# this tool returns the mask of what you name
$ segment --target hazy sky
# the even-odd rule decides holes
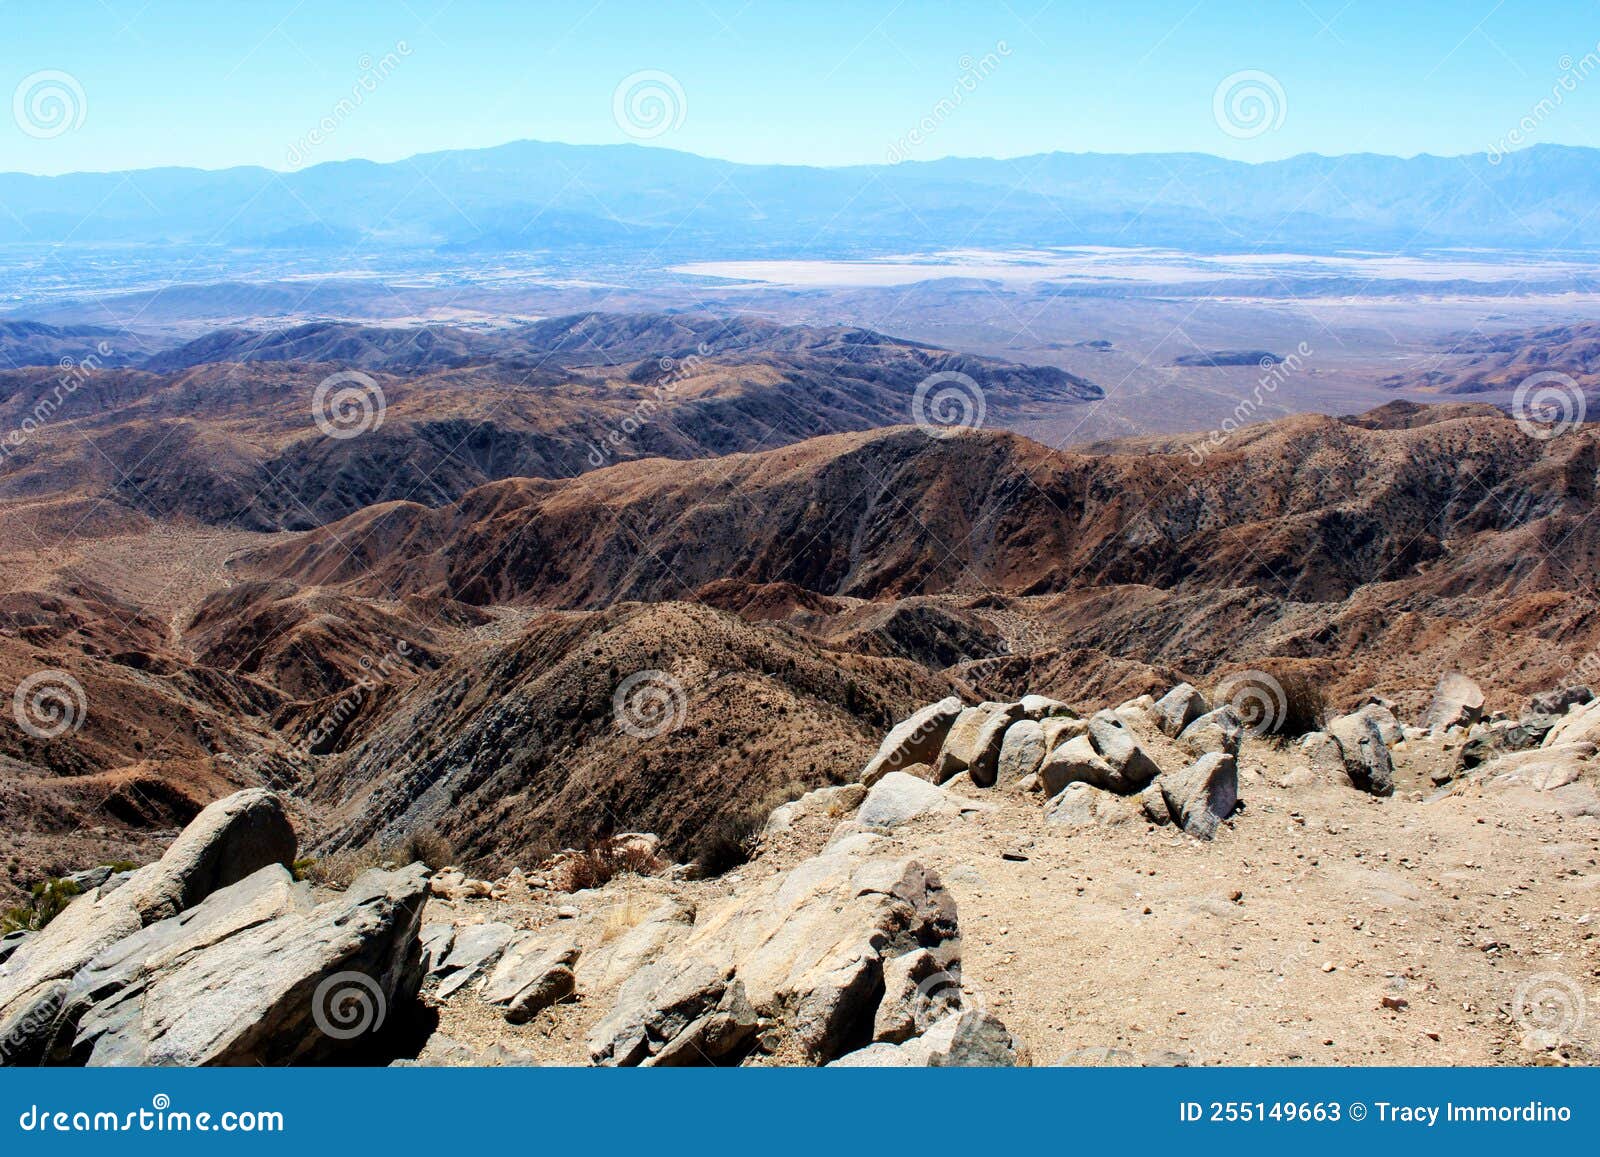
[[[436,149],[485,146],[523,138],[606,144],[636,140],[739,161],[840,164],[959,155],[1009,156],[1050,150],[1119,152],[1193,150],[1258,161],[1304,152],[1469,153],[1520,143],[1600,144],[1600,4],[1551,2],[1311,0],[1248,4],[1209,0],[1150,3],[928,2],[881,0],[493,3],[480,0],[326,1],[0,0],[0,94],[11,96],[10,116],[0,113],[0,171],[58,172],[172,165],[293,167],[356,156],[384,160]],[[626,77],[666,102],[630,107],[617,90]],[[1242,104],[1219,98],[1219,84],[1240,73]]]

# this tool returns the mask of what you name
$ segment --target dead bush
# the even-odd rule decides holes
[[[639,841],[615,837],[592,842],[582,851],[568,857],[559,867],[555,884],[561,891],[574,892],[602,886],[617,876],[626,874],[649,875],[659,871],[665,866],[662,860]]]

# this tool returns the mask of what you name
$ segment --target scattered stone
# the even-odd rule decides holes
[[[839,816],[856,809],[866,797],[868,788],[863,782],[819,788],[780,806],[771,813],[763,830],[763,837],[771,837],[790,830],[799,820],[820,815]]]
[[[1595,697],[1591,689],[1586,686],[1579,685],[1537,693],[1530,696],[1526,713],[1531,715],[1564,716],[1572,707],[1585,705],[1593,701]]]
[[[951,696],[923,708],[899,723],[890,731],[859,777],[861,783],[869,788],[889,772],[903,769],[913,763],[933,764],[944,744],[951,726],[964,709],[959,697]]]

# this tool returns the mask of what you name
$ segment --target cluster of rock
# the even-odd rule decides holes
[[[76,898],[44,931],[9,941],[0,968],[0,1063],[119,1065],[295,1064],[387,1060],[380,1030],[418,1001],[480,1000],[515,1025],[577,995],[605,1010],[586,1038],[594,1064],[666,1066],[738,1063],[760,1053],[801,1064],[1026,1064],[1027,1052],[992,1014],[963,1005],[956,906],[936,875],[913,860],[885,856],[883,837],[847,823],[823,852],[747,891],[698,912],[673,880],[635,878],[634,888],[658,889],[655,907],[619,923],[614,903],[598,910],[572,905],[538,928],[517,928],[504,922],[423,923],[426,901],[483,899],[463,874],[414,866],[365,872],[344,892],[317,904],[310,885],[291,878],[296,839],[276,794],[247,790],[207,808],[157,862]]]
[[[343,895],[320,904],[290,874],[297,843],[280,798],[254,789],[236,794],[205,809],[157,862],[106,881],[76,899],[47,927],[20,941],[0,966],[0,1064],[174,1065],[315,1063],[345,1057],[356,1035],[343,1033],[352,1018],[372,1018],[415,995],[422,978],[418,933],[427,886],[427,871],[418,865],[392,872],[368,871]]]
[[[1236,758],[1246,727],[1232,705],[1210,706],[1199,690],[1185,682],[1158,700],[1147,695],[1084,718],[1064,703],[1034,694],[1013,702],[987,702],[967,707],[955,696],[927,706],[893,728],[861,773],[861,783],[871,788],[891,776],[921,779],[944,786],[962,780],[977,787],[1037,792],[1045,798],[1044,817],[1048,824],[1077,826],[1110,822],[1141,813],[1156,823],[1175,823],[1198,837],[1210,839],[1238,805]],[[915,791],[902,784],[895,794]]]

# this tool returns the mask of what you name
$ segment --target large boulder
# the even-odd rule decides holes
[[[1210,707],[1202,693],[1191,684],[1185,682],[1177,685],[1153,705],[1160,730],[1169,737],[1176,738],[1192,722],[1209,711]]]
[[[44,929],[30,938],[0,966],[0,1038],[7,1046],[0,1063],[29,1064],[41,1059],[48,1032],[66,996],[69,981],[96,956],[144,928],[177,915],[269,865],[288,865],[294,860],[297,842],[280,797],[265,790],[240,791],[203,809],[157,861],[78,897]]]
[[[964,771],[969,774],[974,784],[981,787],[993,786],[996,780],[1000,752],[1006,730],[1023,716],[1024,709],[1021,703],[987,702],[962,711],[950,728],[935,764],[935,781],[942,784]]]
[[[314,906],[308,891],[275,865],[210,897],[191,912],[147,928],[97,957],[72,981],[62,1018],[56,1058],[94,1065],[166,1066],[315,1064],[361,1057],[394,1008],[415,997],[422,979],[420,924],[427,893],[428,870],[419,864],[395,872],[368,871],[342,895]]]
[[[1040,788],[1047,798],[1055,796],[1071,783],[1082,782],[1102,787],[1116,780],[1116,771],[1096,751],[1087,734],[1082,734],[1063,743],[1051,751],[1042,762],[1037,772]]]
[[[1040,723],[1030,719],[1023,719],[1011,725],[1005,732],[997,764],[997,784],[1001,786],[1011,785],[1038,770],[1047,752],[1044,726]]]
[[[1232,814],[1238,803],[1238,785],[1236,759],[1224,752],[1211,752],[1200,757],[1195,763],[1180,771],[1164,773],[1157,781],[1170,816],[1188,833],[1202,839],[1212,840],[1220,823]]]
[[[936,875],[911,860],[869,859],[842,847],[819,855],[734,897],[699,920],[691,933],[623,983],[613,1008],[593,1029],[588,1040],[593,1061],[608,1065],[707,1063],[732,1058],[752,1047],[758,1026],[765,1017],[772,1034],[814,1063],[833,1059],[853,1044],[869,1040],[885,988],[886,967],[893,958],[923,947],[950,965],[956,933],[955,905]]]
[[[1089,719],[1084,733],[1062,744],[1048,753],[1037,771],[1046,796],[1054,796],[1070,783],[1082,782],[1120,794],[1131,794],[1140,791],[1159,774],[1159,768],[1140,745],[1133,732],[1121,718],[1109,711],[1101,711]]]
[[[1225,704],[1196,718],[1178,736],[1178,745],[1194,757],[1215,752],[1238,756],[1245,729],[1243,721],[1232,704]]]
[[[1063,702],[1043,695],[1029,694],[1022,697],[1020,704],[1022,711],[1022,718],[1035,721],[1051,718],[1077,718],[1077,712],[1069,705]]]
[[[869,830],[885,830],[894,828],[926,815],[957,817],[964,811],[976,809],[978,805],[964,800],[942,787],[904,772],[892,772],[883,777],[868,793],[857,814],[856,822]]]
[[[1377,724],[1369,717],[1359,712],[1336,718],[1328,724],[1327,732],[1338,744],[1345,772],[1351,784],[1361,790],[1380,796],[1392,795],[1394,789],[1392,761]]]
[[[951,696],[921,709],[892,728],[860,775],[860,782],[869,787],[889,772],[900,770],[917,763],[932,764],[937,758],[952,725],[964,708],[959,698]]]
[[[1119,795],[1082,781],[1075,781],[1068,784],[1047,802],[1044,815],[1045,824],[1057,827],[1108,827],[1135,819],[1140,811],[1139,798]]]
[[[1581,706],[1590,703],[1595,698],[1591,689],[1586,686],[1578,685],[1536,693],[1529,698],[1526,714],[1534,715],[1563,716],[1574,706]]]
[[[1483,715],[1484,693],[1475,680],[1459,672],[1448,672],[1441,676],[1435,688],[1432,700],[1421,719],[1421,726],[1437,734],[1453,727],[1469,727]]]
[[[1586,742],[1600,744],[1600,699],[1587,704],[1571,707],[1563,717],[1552,726],[1541,741],[1541,745],[1547,748],[1564,747],[1574,743]]]
[[[526,935],[507,949],[486,981],[483,992],[484,1001],[503,1008],[506,1021],[515,1024],[525,1023],[540,1011],[573,994],[576,988],[575,966],[581,955],[581,949],[566,930],[558,924],[554,928]]]

